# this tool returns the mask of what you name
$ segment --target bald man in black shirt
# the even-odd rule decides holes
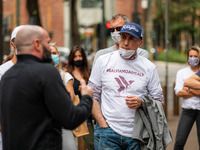
[[[81,86],[82,98],[80,103],[78,106],[74,106],[71,99],[64,86],[62,80],[58,71],[50,64],[51,58],[50,48],[48,44],[50,40],[49,36],[46,30],[38,26],[26,25],[17,33],[16,42],[16,46],[18,51],[17,60],[17,64],[13,66],[10,70],[8,70],[2,78],[0,86],[1,117],[3,144],[3,150],[53,150],[62,150],[61,126],[67,129],[74,129],[84,121],[91,114],[92,102],[91,98],[93,93],[92,88],[86,85],[84,81],[82,81],[82,88]]]

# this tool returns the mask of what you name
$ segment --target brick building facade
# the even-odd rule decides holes
[[[64,40],[64,34],[63,19],[64,15],[63,6],[63,0],[38,0],[39,9],[41,25],[49,32],[52,33],[52,41],[56,41],[58,46],[63,46]],[[17,19],[19,19],[19,25],[29,24],[29,15],[26,4],[27,0],[20,0],[19,8],[17,8],[17,1],[15,0],[4,0],[3,3],[3,24],[4,44],[4,54],[8,54],[10,49],[9,46],[10,34],[13,29],[17,26]],[[17,9],[19,12],[19,18],[17,18]]]

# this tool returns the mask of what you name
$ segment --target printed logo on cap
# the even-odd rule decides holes
[[[139,31],[136,26],[132,25],[124,25],[123,28],[124,29],[134,30],[135,32],[139,32]]]

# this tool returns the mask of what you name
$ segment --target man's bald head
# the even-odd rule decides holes
[[[44,35],[45,30],[42,27],[34,25],[24,25],[18,32],[16,36],[15,42],[17,49],[19,53],[24,53],[24,51],[30,51],[32,50],[31,46],[32,46],[35,39],[37,39],[42,42],[44,38],[43,33]]]
[[[16,47],[18,51],[18,54],[28,54],[33,55],[39,58],[40,59],[44,60],[48,60],[49,61],[49,57],[52,57],[51,56],[50,49],[49,45],[50,39],[47,31],[41,27],[40,26],[32,25],[26,25],[20,29],[17,34],[16,39]],[[50,52],[50,56],[49,55]],[[47,59],[46,58],[47,56]]]

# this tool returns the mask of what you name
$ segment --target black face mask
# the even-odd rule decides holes
[[[79,60],[77,61],[73,61],[73,64],[77,67],[81,67],[84,63],[84,61],[83,60]]]
[[[42,61],[46,63],[52,63],[53,62],[51,57],[51,53],[43,44],[43,52]]]

